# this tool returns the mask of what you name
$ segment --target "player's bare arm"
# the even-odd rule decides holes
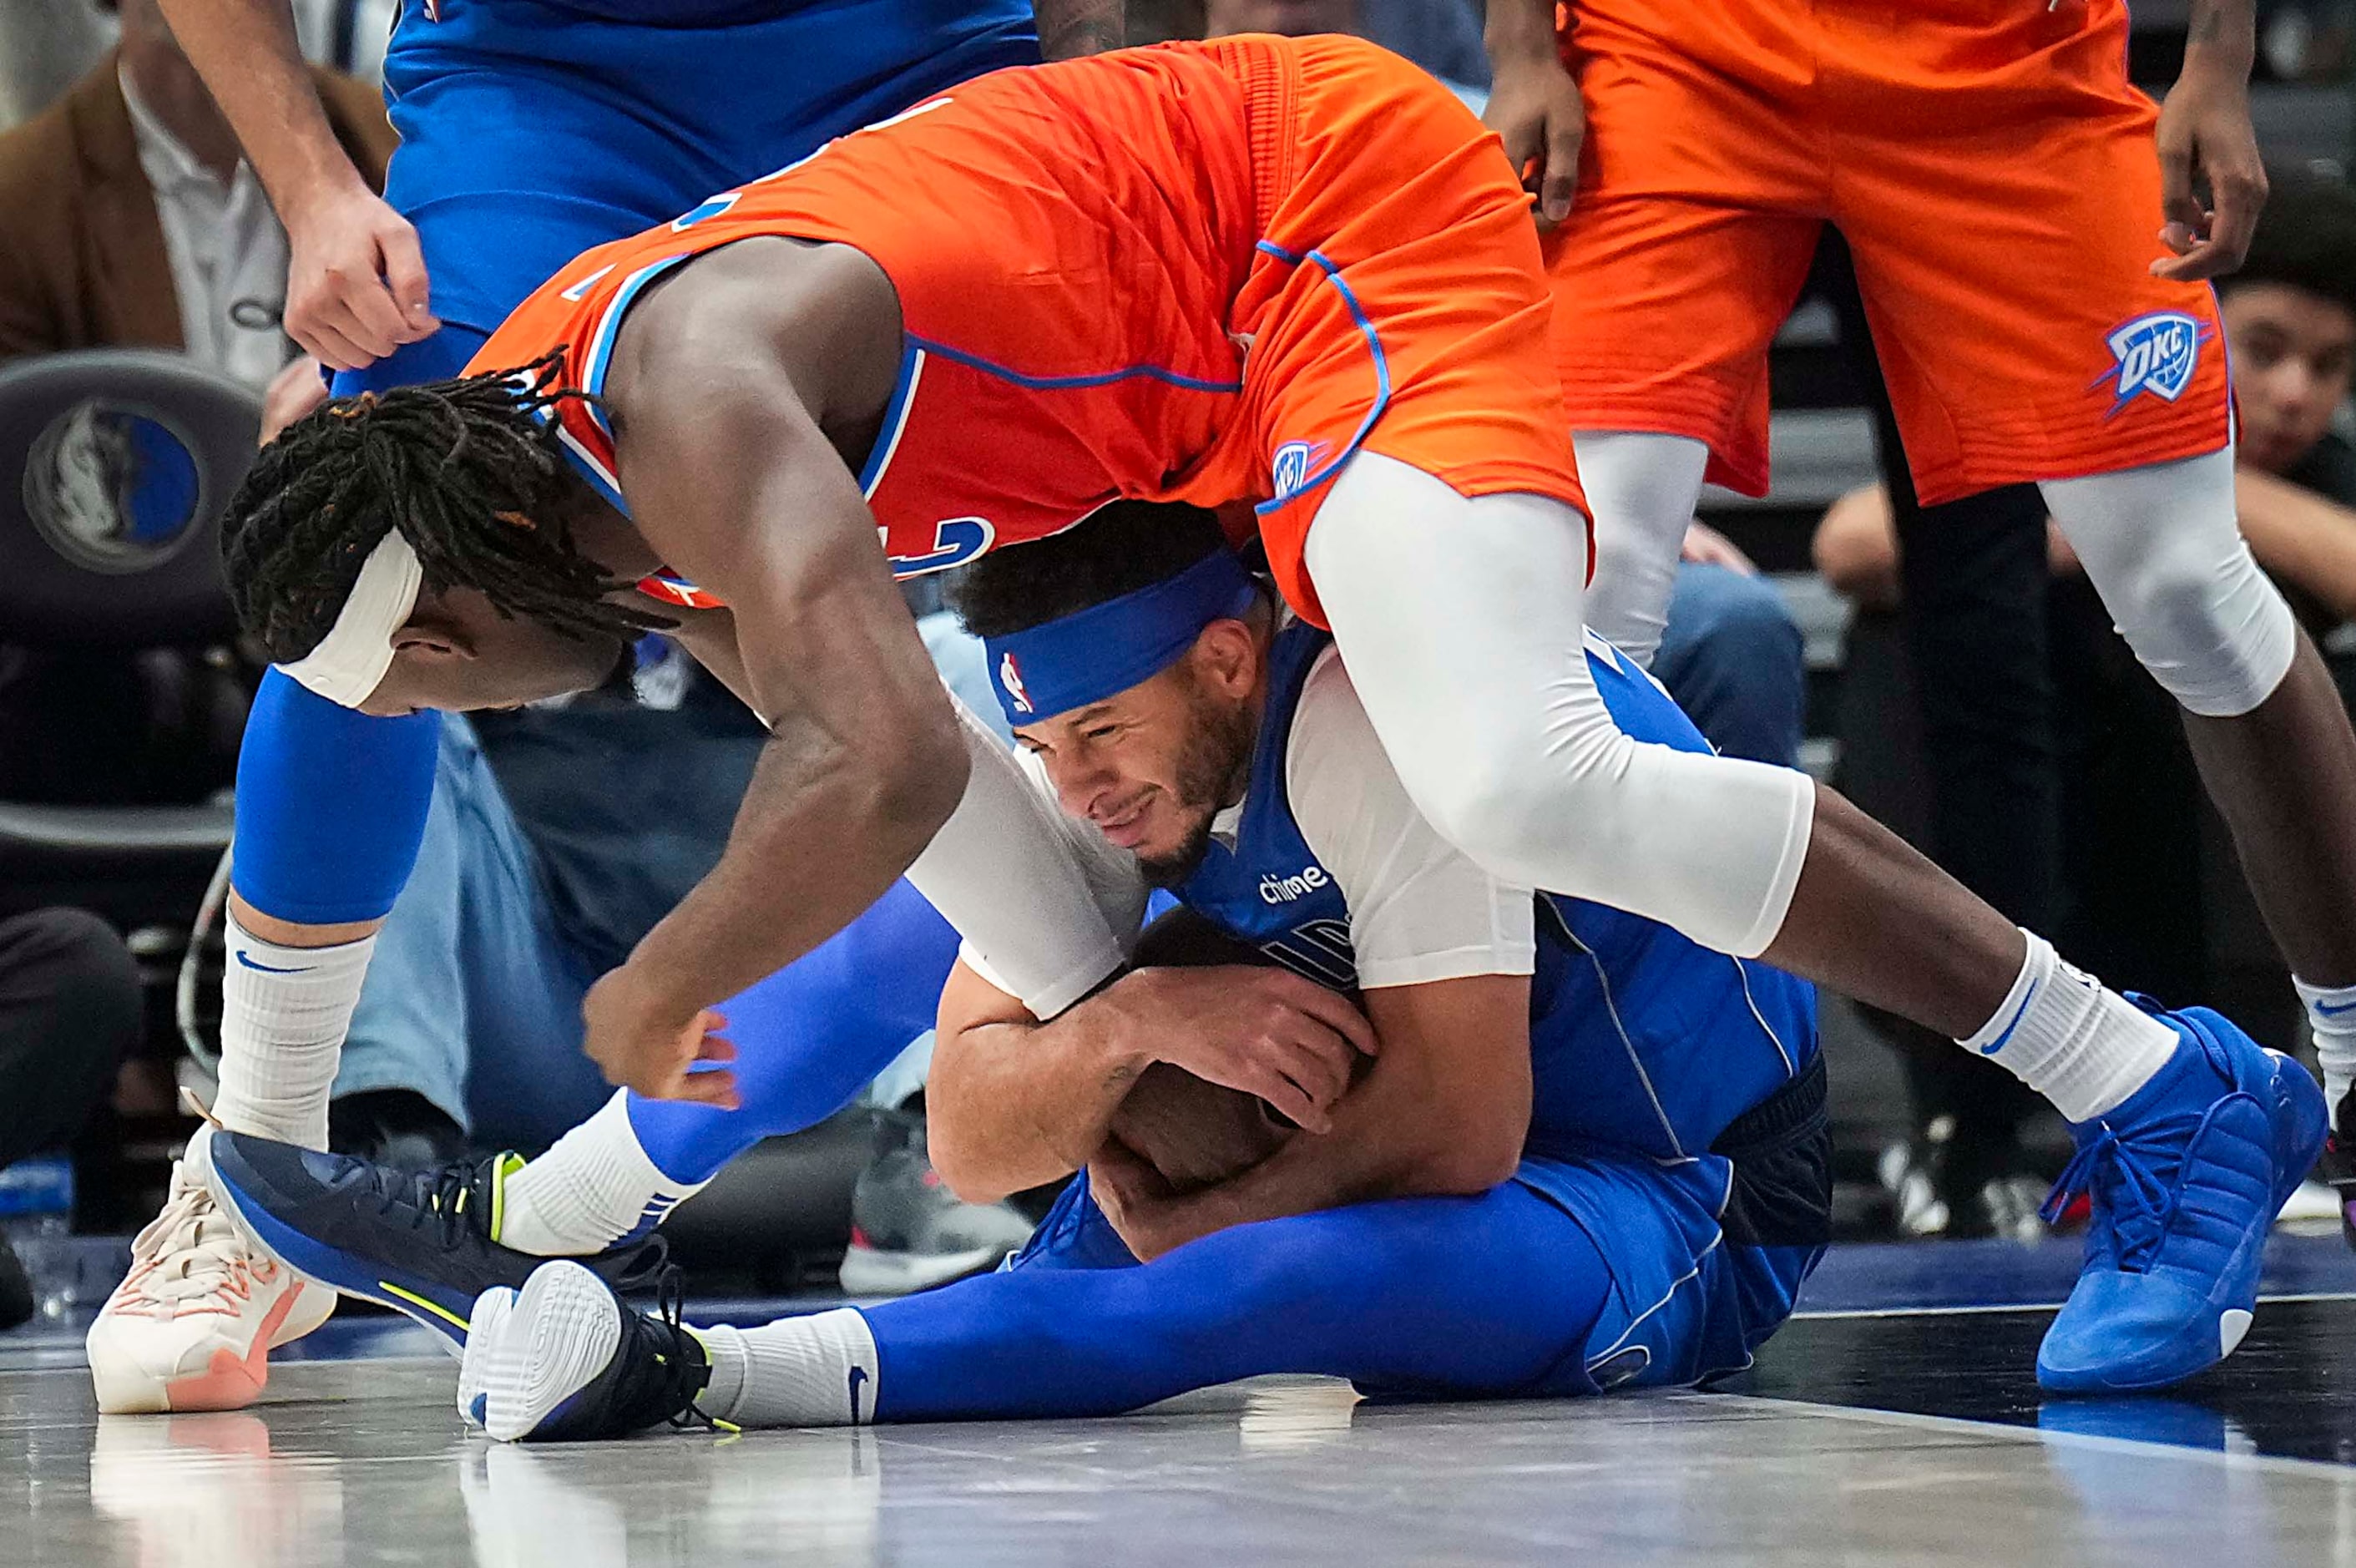
[[[1134,972],[1048,1023],[1041,1024],[1017,1001],[961,963],[945,989],[927,1101],[931,1158],[950,1187],[968,1201],[988,1201],[1071,1175],[1102,1149],[1117,1112],[1147,1066],[1164,1061],[1206,1081],[1259,1097],[1304,1127],[1327,1130],[1348,1088],[1356,1057],[1380,1048],[1374,1028],[1345,999],[1285,971],[1258,967],[1148,968]]]
[[[607,389],[627,499],[640,536],[652,553],[731,607],[748,700],[772,732],[719,865],[586,999],[587,1049],[614,1080],[652,1094],[679,1093],[696,1050],[693,1025],[703,1010],[808,950],[865,909],[907,868],[955,808],[966,784],[969,757],[948,701],[877,548],[875,524],[845,463],[843,446],[862,446],[889,391],[898,331],[896,305],[880,274],[852,252],[772,242],[755,245],[703,262],[637,306],[621,333]]]
[[[1217,1185],[1183,1194],[1173,1192],[1151,1166],[1114,1146],[1090,1165],[1091,1189],[1130,1249],[1146,1262],[1196,1238],[1233,1226],[1385,1197],[1477,1194],[1509,1177],[1520,1155],[1532,1101],[1529,1032],[1530,983],[1527,976],[1484,975],[1366,991],[1365,1013],[1381,1045],[1372,1068],[1333,1109],[1330,1127],[1296,1133],[1262,1162]]]
[[[1541,224],[1553,225],[1567,218],[1572,205],[1585,135],[1585,111],[1579,87],[1562,62],[1557,33],[1557,10],[1553,0],[1492,0],[1487,8],[1485,40],[1493,69],[1493,85],[1483,119],[1502,137],[1506,153],[1537,200]]]
[[[1078,58],[1121,48],[1125,45],[1126,0],[1034,0],[1035,23],[1043,56],[1049,61]]]
[[[289,0],[158,0],[175,36],[230,121],[288,232],[291,253],[284,325],[289,335],[324,363],[338,371],[359,368],[431,333],[440,325],[430,310],[428,280],[415,231],[371,190],[336,137],[318,100],[298,45]]]
[[[2173,254],[2152,263],[2155,275],[2189,280],[2211,278],[2235,271],[2245,255],[2267,192],[2266,177],[2248,110],[2248,80],[2254,56],[2254,0],[2191,0],[2184,67],[2161,110],[2156,138],[2163,176],[2163,224],[2159,240]],[[2204,206],[2197,186],[2207,184],[2210,202]]]

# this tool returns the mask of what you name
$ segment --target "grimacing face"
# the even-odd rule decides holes
[[[2252,281],[2233,286],[2221,302],[2221,316],[2231,353],[2240,424],[2238,444],[2239,459],[2269,473],[2280,473],[2297,465],[2328,432],[2336,409],[2348,394],[2356,351],[2356,316],[2341,304],[2288,283]]]
[[[1151,877],[1165,886],[1183,880],[1200,862],[1215,813],[1241,798],[1249,772],[1261,701],[1262,646],[1242,620],[1220,620],[1207,627],[1186,655],[1149,679],[1096,703],[1016,729],[1017,740],[1043,761],[1065,811],[1091,823],[1113,844],[1136,854]]]
[[[622,639],[604,635],[573,639],[526,618],[503,617],[478,590],[456,588],[422,594],[408,621],[393,635],[395,656],[385,676],[360,708],[376,716],[399,716],[428,709],[456,712],[518,707],[535,701],[595,687],[612,673],[628,647]]]

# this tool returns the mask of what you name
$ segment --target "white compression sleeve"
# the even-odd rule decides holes
[[[329,1096],[344,1041],[376,940],[374,936],[328,948],[290,948],[262,940],[243,930],[233,911],[227,916],[220,1091],[212,1113],[230,1129],[324,1150],[327,1146]]]
[[[2239,530],[2232,448],[2201,456],[2108,474],[2045,482],[2043,497],[2120,632],[2155,679],[2192,714],[2219,718],[2246,714],[2273,694],[2291,667],[2297,642],[2296,621],[2285,597],[2257,564]]]
[[[1055,804],[1027,780],[1012,751],[960,703],[958,709],[971,759],[970,778],[959,806],[907,872],[907,877],[983,959],[991,972],[1041,1019],[1051,1017],[1078,1000],[1123,962],[1124,950],[1102,915]]]
[[[1584,607],[1587,625],[1647,669],[1663,634],[1685,535],[1697,503],[1709,453],[1706,444],[1689,437],[1639,432],[1574,431],[1576,459],[1591,519],[1596,566]]]
[[[1588,669],[1581,611],[1587,551],[1579,515],[1561,502],[1523,494],[1469,499],[1408,465],[1362,452],[1336,478],[1306,538],[1306,562],[1358,695],[1411,798],[1441,833],[1501,879],[1606,903],[1663,922],[1719,950],[1752,957],[1773,941],[1796,884],[1813,822],[1813,784],[1804,773],[1634,742],[1614,725]]]

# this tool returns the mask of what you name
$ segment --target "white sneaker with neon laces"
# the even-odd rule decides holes
[[[131,1271],[103,1305],[86,1337],[86,1348],[102,1413],[234,1410],[253,1402],[267,1382],[269,1350],[307,1335],[334,1311],[335,1293],[301,1276],[247,1240],[215,1202],[201,1177],[201,1149],[192,1144],[189,1155],[175,1165],[166,1205],[133,1242]]]

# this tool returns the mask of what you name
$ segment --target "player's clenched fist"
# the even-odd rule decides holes
[[[1348,1090],[1358,1057],[1377,1054],[1376,1037],[1365,1017],[1347,999],[1287,971],[1256,966],[1215,966],[1201,968],[1149,968],[1131,973],[1104,993],[1103,1004],[1125,1011],[1156,1058],[1208,1081],[1258,1096],[1295,1123],[1314,1133],[1329,1131],[1331,1107]]]
[[[688,1101],[734,1110],[739,1106],[734,1074],[723,1067],[697,1067],[734,1061],[736,1047],[718,1032],[726,1026],[724,1016],[711,1009],[695,1009],[685,1014],[626,964],[605,974],[591,987],[584,1000],[584,1051],[600,1068],[607,1080],[649,1098]]]

